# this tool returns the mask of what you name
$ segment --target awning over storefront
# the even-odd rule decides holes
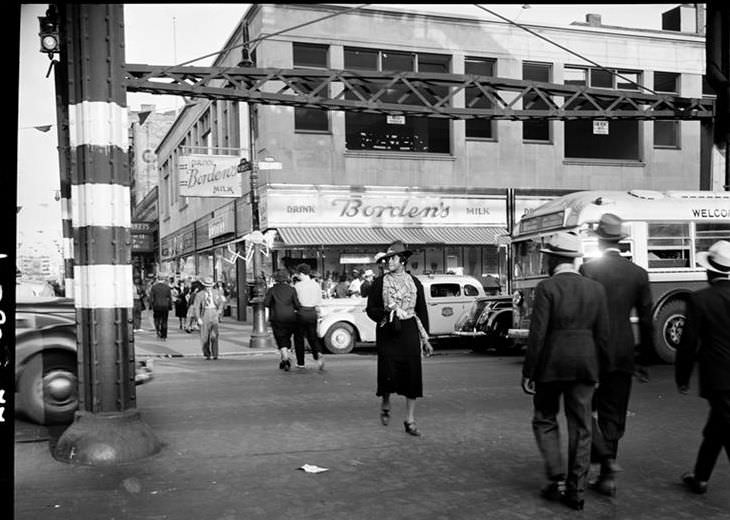
[[[426,227],[422,228],[404,227],[353,227],[349,228],[339,227],[281,227],[277,228],[280,239],[287,246],[355,245],[386,245],[396,240],[400,240],[409,246],[416,245],[436,244],[449,245],[485,245],[497,243],[497,236],[506,233],[506,229],[501,227],[450,226],[452,227]]]

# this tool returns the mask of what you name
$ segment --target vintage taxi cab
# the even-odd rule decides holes
[[[471,305],[479,297],[486,295],[481,284],[475,277],[444,274],[433,274],[429,275],[416,275],[424,287],[429,319],[429,333],[431,337],[454,335],[456,321]],[[376,325],[366,314],[367,297],[353,297],[351,298],[335,298],[324,300],[321,309],[318,325],[318,335],[322,338],[326,349],[334,354],[351,352],[357,342],[374,342]]]

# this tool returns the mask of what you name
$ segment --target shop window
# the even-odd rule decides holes
[[[465,121],[466,133],[466,138],[471,138],[492,139],[494,135],[494,121],[490,119],[469,119]],[[478,58],[465,58],[465,74],[473,74],[483,76],[494,76],[495,72],[496,60],[492,59]],[[490,109],[494,107],[493,103],[483,95],[477,87],[467,87],[465,94],[465,104],[466,108],[475,108]]]
[[[303,68],[328,69],[328,46],[298,43],[293,43],[293,64],[294,68]],[[295,131],[316,132],[329,132],[329,122],[328,111],[316,108],[305,108],[295,107],[294,112],[294,125]]]
[[[352,112],[348,110],[345,114],[346,134],[346,149],[351,150],[372,150],[406,152],[450,153],[450,124],[448,119],[410,116],[398,116]],[[344,48],[344,69],[373,70],[395,72],[403,71],[440,72],[450,72],[450,56],[437,54],[393,52],[391,51],[354,48]],[[393,88],[387,88],[378,99],[384,102],[422,105],[421,99],[403,85]],[[432,87],[428,93],[421,88],[421,92],[431,103],[449,92],[447,87]],[[349,92],[345,95],[347,100],[358,100],[355,94]],[[386,82],[380,84],[385,87]]]
[[[569,120],[564,122],[565,141],[564,154],[566,159],[600,159],[640,161],[640,129],[638,120],[612,120],[608,122],[608,134],[597,132],[592,120]],[[569,66],[564,69],[565,83],[576,86],[585,86],[587,81],[591,81],[589,87],[614,89],[635,90],[639,88],[630,81],[640,82],[639,72],[614,69],[606,70],[594,68]],[[568,108],[575,110],[594,110],[593,105],[577,99]],[[614,107],[618,110],[634,110],[631,105]],[[617,78],[617,73],[621,73],[626,79]]]
[[[523,121],[523,140],[528,141],[535,141],[550,142],[550,121],[545,119],[537,119]],[[523,79],[533,81],[550,83],[551,65],[539,63],[523,63]],[[523,109],[536,110],[544,110],[549,108],[548,104],[535,93],[530,93],[523,97]]]
[[[689,224],[675,223],[649,223],[648,228],[647,250],[648,254],[648,267],[658,269],[690,267],[690,243]]]

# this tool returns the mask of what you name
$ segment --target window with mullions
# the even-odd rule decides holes
[[[326,69],[328,66],[328,46],[311,44],[293,43],[293,64],[294,68],[307,68]],[[295,131],[322,132],[329,132],[329,124],[328,111],[315,108],[303,108],[295,107],[294,112],[295,124],[294,122]]]
[[[705,252],[716,242],[720,240],[730,241],[730,223],[711,222],[705,223],[698,223],[695,224],[695,252]]]
[[[577,119],[564,121],[564,154],[566,159],[599,159],[639,161],[640,155],[639,120],[612,120],[608,122],[608,134],[594,132],[593,119]],[[640,87],[630,82],[639,83],[640,78],[638,72],[614,69],[606,70],[597,68],[565,66],[564,71],[564,84],[569,85],[611,89],[636,90]],[[567,108],[575,110],[595,110],[594,106],[586,101],[579,99],[571,103]],[[634,109],[630,105],[616,109]],[[619,73],[626,79],[618,78],[614,73]]]
[[[679,132],[680,128],[680,122],[668,120],[656,120],[653,122],[654,132],[654,147],[675,149],[679,148],[680,138]],[[660,94],[679,94],[679,81],[680,75],[676,73],[654,71],[654,91]]]
[[[523,140],[528,141],[550,141],[550,121],[546,119],[536,119],[523,121]],[[550,82],[551,70],[551,65],[539,63],[523,63],[523,79],[528,80],[542,82]],[[549,109],[548,104],[535,93],[530,93],[523,98],[523,109],[528,110],[532,110]]]
[[[685,268],[690,267],[690,252],[691,248],[690,241],[689,223],[649,223],[647,243],[648,265],[649,269]]]
[[[466,138],[476,138],[491,139],[494,137],[493,120],[489,119],[469,119],[465,121],[466,134]],[[465,58],[465,74],[473,74],[483,76],[495,76],[496,60],[492,59],[478,58]],[[478,108],[489,109],[493,108],[493,104],[488,98],[484,97],[480,90],[476,87],[467,87],[465,94],[465,106],[468,108]]]
[[[368,150],[412,152],[450,153],[450,124],[448,119],[410,116],[388,116],[380,114],[359,113],[347,111],[345,115],[346,129],[346,149],[351,150]],[[344,68],[348,70],[363,70],[393,72],[408,71],[449,73],[451,57],[447,55],[378,50],[346,47],[344,51]],[[383,102],[421,105],[422,101],[404,86],[385,89],[378,99]],[[421,93],[431,101],[448,94],[448,87],[430,87],[431,92],[420,89]],[[345,94],[347,100],[358,100],[357,96],[349,92]]]

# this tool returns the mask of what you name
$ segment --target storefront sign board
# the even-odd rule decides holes
[[[188,197],[241,197],[243,193],[241,175],[238,171],[239,156],[231,156],[192,154],[180,156],[178,160],[178,172],[180,195]]]

